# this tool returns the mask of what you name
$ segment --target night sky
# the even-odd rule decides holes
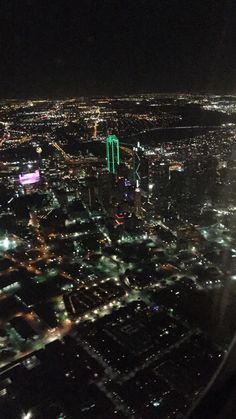
[[[83,95],[136,93],[140,92],[203,91],[236,93],[236,0],[135,0],[0,0],[0,97],[57,97]]]

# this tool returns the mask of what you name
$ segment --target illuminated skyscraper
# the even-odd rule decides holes
[[[108,171],[112,173],[116,173],[116,166],[120,164],[120,159],[119,142],[118,137],[117,139],[116,135],[109,135],[106,140],[106,149],[107,167]]]
[[[97,108],[96,111],[96,117],[93,128],[92,139],[95,140],[97,139],[97,127],[99,122],[100,112],[100,108]]]
[[[148,189],[149,171],[149,167],[148,160],[144,154],[145,150],[140,144],[138,141],[136,147],[133,148],[133,172],[134,180],[136,183],[137,181],[139,186],[142,191],[147,193]]]
[[[140,217],[142,212],[141,205],[141,192],[139,187],[139,183],[140,182],[136,181],[136,185],[134,199],[134,207],[135,215],[138,217]]]
[[[97,126],[98,122],[96,120],[94,123],[93,130],[92,139],[95,140],[96,140],[97,136]]]

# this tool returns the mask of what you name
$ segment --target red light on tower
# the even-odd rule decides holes
[[[123,225],[124,223],[124,214],[120,213],[119,214],[115,214],[115,223],[118,225]]]

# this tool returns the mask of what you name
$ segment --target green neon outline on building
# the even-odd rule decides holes
[[[109,135],[106,139],[106,150],[107,164],[107,168],[109,172],[115,173],[116,171],[116,164],[119,165],[120,163],[120,159],[119,142],[118,137],[117,139],[116,135]]]

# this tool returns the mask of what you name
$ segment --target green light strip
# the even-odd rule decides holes
[[[106,140],[106,148],[107,162],[107,166],[109,173],[112,169],[112,173],[115,173],[116,170],[115,163],[118,165],[120,164],[120,157],[119,142],[118,138],[114,135],[109,135]],[[115,153],[115,148],[113,147],[116,147],[116,151]]]

